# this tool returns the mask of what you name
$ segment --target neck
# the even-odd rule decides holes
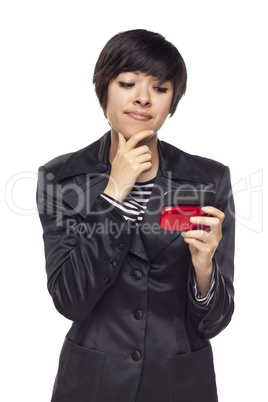
[[[146,139],[138,143],[137,147],[143,145],[147,145],[149,148],[152,154],[152,166],[150,170],[146,172],[140,174],[137,179],[137,182],[144,182],[152,179],[156,177],[159,165],[159,158],[157,144],[157,132],[154,136],[149,138],[148,140]],[[118,143],[118,133],[112,129],[111,132],[111,144],[109,152],[109,158],[111,164],[112,162],[115,157],[117,153]]]

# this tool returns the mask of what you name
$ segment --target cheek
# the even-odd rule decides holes
[[[114,128],[118,133],[118,131],[122,131],[121,127],[120,102],[119,100],[114,97],[112,98],[110,98],[107,104],[106,115],[107,119],[113,129]]]
[[[165,121],[165,120],[169,114],[170,113],[171,99],[169,103],[169,101],[164,101],[159,104],[158,110],[162,112],[160,112],[161,120],[161,121]]]
[[[110,91],[108,87],[107,100],[107,104],[106,113],[108,118],[116,118],[117,114],[118,116],[123,107],[126,101],[122,95],[122,94],[117,91],[113,90],[113,88],[110,89]]]
[[[117,102],[116,98],[111,98],[111,96],[108,100],[107,104],[106,113],[108,120],[111,119],[113,119],[116,114],[116,112],[118,108],[118,100]]]

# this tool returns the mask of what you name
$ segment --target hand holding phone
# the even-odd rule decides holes
[[[191,222],[190,218],[194,216],[202,216],[207,214],[201,208],[208,205],[211,206],[215,206],[215,192],[202,190],[175,190],[165,193],[163,201],[163,207],[159,219],[159,225],[163,230],[172,231],[178,231],[203,230],[209,229],[204,225],[198,225]]]

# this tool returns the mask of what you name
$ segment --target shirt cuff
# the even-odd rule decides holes
[[[116,200],[110,196],[106,194],[103,193],[99,195],[102,195],[100,196],[107,200],[110,204],[114,206],[121,212],[123,212],[123,204]]]
[[[129,220],[133,222],[136,222],[138,215],[139,217],[140,212],[138,208],[133,205],[128,205],[130,204],[125,205],[122,203],[121,203],[110,196],[106,194],[102,193],[101,196],[102,197],[108,201],[109,203],[115,207],[117,211],[119,211],[126,221]]]
[[[198,287],[198,285],[196,280],[195,271],[193,274],[193,291],[195,299],[199,304],[203,306],[208,307],[210,306],[214,295],[215,279],[215,269],[213,265],[212,277],[211,275],[210,287],[206,295],[207,296],[202,296],[202,295]]]

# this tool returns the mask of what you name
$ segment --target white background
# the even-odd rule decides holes
[[[0,16],[1,58],[0,72],[1,120],[1,285],[1,376],[0,399],[4,402],[49,402],[60,350],[70,322],[58,314],[46,289],[46,281],[41,227],[35,206],[36,173],[39,166],[56,156],[82,148],[101,136],[109,128],[93,92],[92,75],[98,54],[109,38],[118,32],[136,28],[143,28],[159,32],[178,47],[186,62],[189,76],[187,93],[181,102],[174,117],[167,121],[159,134],[160,138],[188,152],[219,160],[230,167],[237,209],[236,285],[236,311],[230,326],[213,341],[220,402],[254,401],[258,402],[267,401],[267,262],[265,249],[267,238],[267,224],[263,207],[267,202],[267,142],[267,96],[268,90],[267,31],[266,1],[248,1],[225,0],[151,1],[140,2],[126,1],[94,2],[77,0],[15,1],[10,0],[1,2]]]

